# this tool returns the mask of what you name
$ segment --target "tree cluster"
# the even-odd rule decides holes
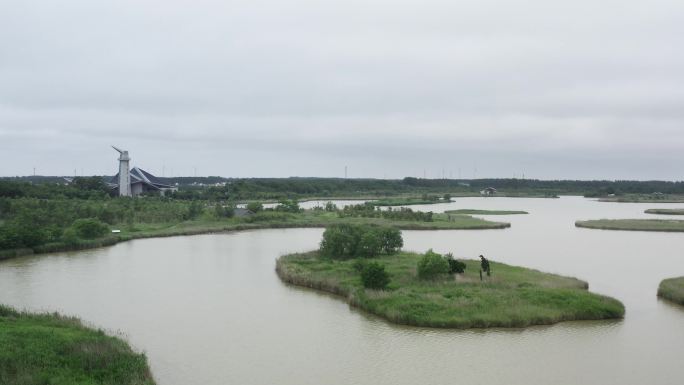
[[[343,224],[336,224],[328,227],[324,232],[319,251],[322,256],[335,259],[367,258],[383,254],[392,254],[398,252],[403,245],[403,239],[400,232],[397,228],[369,225]]]
[[[370,202],[363,204],[345,206],[342,210],[337,211],[339,217],[354,217],[377,218],[382,218],[391,220],[412,221],[433,222],[433,213],[429,212],[413,211],[412,209],[403,207],[397,208],[388,207],[387,209],[383,210],[378,207],[376,207]]]

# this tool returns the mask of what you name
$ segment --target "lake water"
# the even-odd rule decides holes
[[[494,260],[582,278],[590,283],[590,290],[618,298],[628,309],[624,321],[576,322],[514,330],[442,330],[396,326],[356,310],[334,297],[282,284],[274,272],[274,260],[281,254],[317,248],[322,229],[261,230],[236,233],[138,240],[96,250],[19,258],[0,262],[0,302],[29,310],[50,310],[76,315],[95,326],[123,334],[136,349],[146,352],[159,385],[216,384],[316,384],[550,384],[681,384],[684,378],[684,308],[656,299],[657,286],[662,278],[684,275],[684,233],[617,232],[574,228],[574,220],[585,219],[649,217],[643,209],[683,205],[603,203],[576,197],[554,199],[460,198],[452,203],[411,208],[436,211],[461,208],[527,210],[530,215],[494,216],[490,219],[512,222],[510,229],[474,231],[404,231],[405,249],[423,251],[429,248],[469,258],[482,254]]]

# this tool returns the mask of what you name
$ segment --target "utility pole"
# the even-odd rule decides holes
[[[348,175],[348,168],[345,164],[344,171],[344,178],[347,179]]]

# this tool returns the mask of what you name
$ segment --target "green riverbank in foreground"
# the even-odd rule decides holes
[[[684,220],[647,219],[602,219],[598,220],[593,220],[579,221],[575,222],[576,227],[596,229],[609,230],[640,231],[673,232],[684,232]]]
[[[124,340],[107,335],[102,331],[85,327],[78,319],[54,314],[35,314],[20,312],[0,304],[0,384],[9,385],[47,384],[54,385],[153,385],[154,381],[150,373],[145,355],[134,352]]]
[[[651,214],[670,215],[684,215],[684,209],[648,209],[644,211],[646,212],[645,213]]]
[[[451,210],[445,211],[445,214],[473,215],[510,215],[525,214],[529,213],[525,211],[509,210],[489,210],[467,209],[459,209],[457,210]]]
[[[684,306],[684,277],[677,277],[663,280],[660,284],[658,290],[658,296],[677,303]]]
[[[380,262],[389,274],[390,280],[387,290],[364,289],[354,266],[356,260],[336,260],[320,258],[318,252],[282,256],[277,260],[276,270],[280,278],[287,283],[316,289],[339,295],[352,305],[379,316],[393,323],[428,327],[457,328],[520,327],[555,323],[572,320],[592,320],[622,318],[624,314],[624,307],[618,300],[588,292],[588,284],[580,280],[499,263],[491,262],[492,275],[481,282],[479,277],[480,261],[464,260],[467,266],[464,274],[426,281],[418,279],[415,269],[421,254],[403,252],[393,255],[364,259],[369,262]]]
[[[395,227],[404,230],[467,230],[502,229],[510,227],[510,223],[489,221],[465,215],[434,214],[431,221],[405,220],[398,220],[383,218],[349,217],[341,217],[335,212],[329,212],[321,210],[305,210],[295,213],[264,211],[251,216],[216,219],[203,217],[193,220],[174,223],[156,223],[152,224],[138,223],[131,226],[125,226],[117,227],[122,231],[117,234],[110,234],[101,238],[89,240],[80,240],[74,244],[50,243],[32,248],[9,250],[0,250],[0,259],[32,254],[87,249],[111,245],[132,239],[213,233],[245,230],[279,228],[321,228],[336,224],[346,223],[351,224],[371,224]]]

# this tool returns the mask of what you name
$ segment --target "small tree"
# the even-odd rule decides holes
[[[380,229],[381,247],[383,252],[387,254],[393,254],[399,251],[403,246],[403,239],[400,230],[392,227],[388,227]]]
[[[450,274],[454,274],[458,273],[459,274],[464,272],[466,267],[466,264],[455,259],[454,258],[452,253],[448,253],[444,256],[449,265],[449,272]]]
[[[263,205],[261,202],[255,201],[254,202],[250,202],[246,205],[246,209],[254,213],[259,213],[257,212],[263,211]]]
[[[444,200],[448,202],[452,201],[451,200],[451,194],[447,193],[445,195],[444,193],[443,200]]]
[[[365,288],[380,290],[385,289],[389,283],[390,279],[388,274],[385,270],[385,267],[379,263],[375,262],[371,262],[364,265],[361,271],[361,280]]]
[[[325,204],[325,211],[332,212],[336,211],[337,209],[337,207],[333,202],[329,201]]]
[[[417,267],[417,271],[419,279],[435,279],[442,275],[448,274],[450,269],[447,260],[441,255],[429,249],[418,262]]]

